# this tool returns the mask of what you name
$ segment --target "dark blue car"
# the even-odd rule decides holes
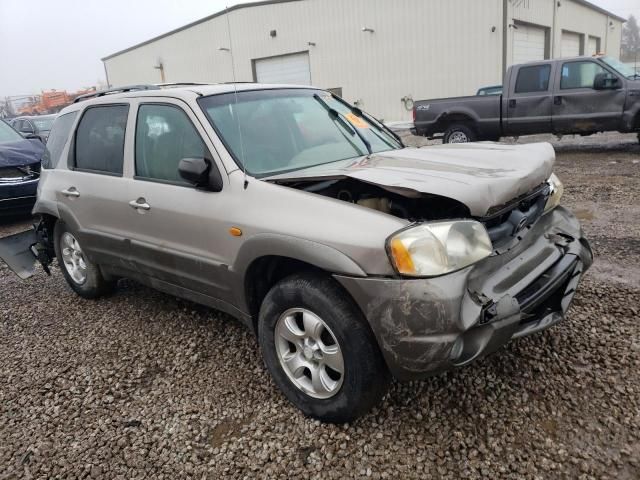
[[[30,212],[36,198],[37,185],[40,174],[40,163],[45,146],[39,139],[26,139],[5,122],[0,119],[0,216],[26,213]]]

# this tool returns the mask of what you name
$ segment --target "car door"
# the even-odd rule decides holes
[[[56,170],[55,183],[57,206],[64,221],[77,233],[78,239],[84,252],[96,263],[112,265],[126,269],[132,269],[132,264],[128,260],[128,244],[125,238],[128,230],[127,218],[130,208],[127,203],[127,183],[123,176],[123,164],[125,144],[125,138],[129,131],[128,123],[129,103],[91,105],[82,111],[69,146],[68,164],[66,169]]]
[[[622,116],[626,94],[623,89],[605,90],[594,90],[594,79],[598,73],[606,73],[616,77],[618,76],[594,60],[581,60],[563,62],[556,78],[555,92],[553,104],[553,125],[555,133],[574,133],[618,130],[622,120]]]
[[[520,135],[550,132],[551,126],[552,105],[551,78],[553,65],[549,62],[540,64],[521,66],[511,76],[508,89],[509,95],[504,101],[503,109],[504,129],[505,135]]]
[[[159,287],[170,285],[177,293],[196,292],[215,299],[230,299],[230,287],[228,283],[229,245],[233,240],[228,231],[232,224],[226,224],[228,191],[214,192],[197,189],[182,179],[178,172],[178,164],[182,158],[208,158],[223,174],[223,183],[227,180],[204,129],[186,103],[168,98],[140,101],[136,107],[137,113],[134,154],[132,160],[134,178],[130,185],[127,215],[129,219],[132,256],[140,273],[153,279],[152,283]]]
[[[17,119],[12,122],[11,126],[23,136],[22,130],[23,120],[21,119]]]

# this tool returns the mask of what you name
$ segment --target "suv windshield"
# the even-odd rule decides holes
[[[276,174],[367,155],[370,147],[372,153],[402,148],[401,143],[375,121],[369,119],[358,110],[338,100],[325,91],[308,89],[269,89],[214,95],[202,98],[198,101],[212,125],[240,167],[245,167],[247,172],[258,177]]]
[[[619,73],[627,78],[633,79],[634,78],[640,77],[634,70],[630,65],[625,64],[614,58],[604,56],[606,57],[601,57],[601,60]]]
[[[23,140],[23,137],[11,127],[2,120],[0,120],[0,143],[13,142]]]

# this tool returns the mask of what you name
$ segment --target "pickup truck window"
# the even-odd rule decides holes
[[[548,90],[551,68],[549,64],[537,65],[526,67],[520,67],[516,81],[515,93],[520,93],[543,92]]]
[[[584,61],[580,62],[574,62],[564,63],[562,67],[560,89],[593,88],[595,77],[598,73],[607,72],[604,68],[594,62],[588,61]]]

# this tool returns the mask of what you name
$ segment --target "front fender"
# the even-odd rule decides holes
[[[279,256],[291,258],[311,264],[329,272],[358,277],[367,277],[366,273],[356,262],[346,255],[332,247],[306,239],[271,233],[266,233],[253,236],[242,245],[230,270],[237,274],[244,276],[244,274],[253,261],[263,256]]]
[[[246,273],[252,263],[259,258],[267,256],[276,256],[289,258],[307,263],[332,274],[339,274],[352,277],[367,277],[365,271],[352,259],[343,253],[332,247],[306,239],[273,233],[262,233],[249,238],[242,246],[229,270],[232,274],[237,305],[245,311],[249,311],[245,296],[244,281]]]

